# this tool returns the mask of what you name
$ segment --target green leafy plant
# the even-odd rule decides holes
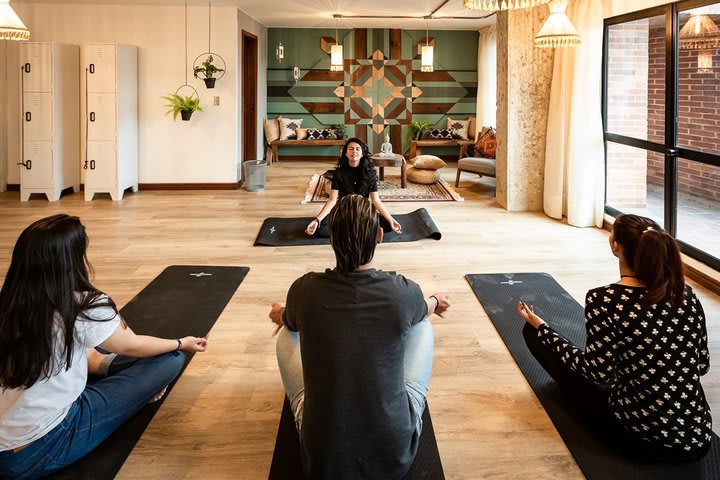
[[[345,124],[336,124],[331,127],[336,130],[338,140],[339,139],[345,139],[346,129]]]
[[[187,96],[180,95],[176,93],[172,93],[161,98],[169,102],[169,103],[163,106],[170,108],[165,114],[169,116],[172,112],[174,122],[177,118],[178,114],[183,114],[183,120],[187,116],[188,121],[193,111],[203,111],[199,104],[199,98],[193,95]]]
[[[213,64],[214,58],[212,55],[209,55],[205,61],[199,66],[194,67],[194,78],[201,78],[200,75],[205,79],[214,78],[215,74],[224,72],[224,69],[218,68]]]
[[[409,125],[409,136],[411,140],[420,140],[424,132],[430,130],[430,123],[426,121],[419,121],[413,120]]]

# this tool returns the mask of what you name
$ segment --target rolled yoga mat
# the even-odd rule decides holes
[[[170,338],[178,338],[190,335],[203,336],[208,334],[250,269],[245,267],[194,266],[169,266],[124,307],[120,310],[120,314],[135,333]],[[162,399],[145,407],[88,455],[71,466],[47,478],[61,480],[113,479],[119,471],[135,445],[173,387],[173,382]],[[194,355],[188,353],[183,371]]]
[[[281,415],[271,467],[268,480],[304,480],[301,458],[299,436],[295,424],[294,417],[287,398],[285,398]],[[437,446],[429,410],[427,405],[422,417],[423,427],[415,459],[411,468],[402,480],[444,480],[445,478]]]
[[[682,464],[676,463],[654,464],[628,457],[614,445],[613,439],[604,437],[589,426],[581,414],[582,405],[572,404],[561,393],[556,383],[539,364],[528,350],[522,334],[524,322],[517,312],[517,304],[519,300],[535,307],[535,312],[556,330],[576,345],[583,348],[585,344],[584,308],[580,305],[547,273],[505,273],[501,274],[467,274],[466,278],[557,430],[580,468],[587,479],[639,480],[678,479],[720,479],[720,440],[715,434],[710,451],[704,458],[695,462]]]
[[[308,236],[305,232],[306,227],[313,217],[291,218],[272,218],[264,220],[255,242],[254,246],[290,246],[313,245],[325,245],[330,243],[329,238],[316,237]],[[409,242],[429,238],[440,240],[442,235],[429,214],[423,207],[410,213],[394,215],[395,220],[401,224],[403,233],[397,234],[392,231],[384,231],[383,243],[402,242]]]

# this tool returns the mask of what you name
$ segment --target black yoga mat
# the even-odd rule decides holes
[[[119,312],[135,333],[170,338],[177,338],[190,335],[203,336],[208,333],[249,271],[248,267],[184,266],[169,266],[123,308]],[[118,472],[164,400],[171,393],[172,383],[162,400],[148,405],[115,432],[95,450],[73,465],[49,477],[56,480],[113,479]],[[188,354],[183,371],[193,356]]]
[[[304,231],[313,217],[293,218],[273,218],[264,220],[255,242],[254,246],[290,246],[313,245],[325,245],[330,243],[329,238],[321,238],[308,236]],[[392,231],[385,231],[383,239],[383,243],[398,242],[409,242],[427,238],[431,238],[437,240],[441,240],[441,233],[428,213],[423,207],[410,213],[394,215],[395,220],[401,224],[403,233],[397,234]]]
[[[304,480],[301,461],[299,437],[295,424],[293,415],[287,397],[285,399],[279,425],[271,467],[268,480]],[[429,410],[427,405],[422,417],[423,427],[415,459],[411,468],[402,480],[444,480],[445,478],[437,446]]]
[[[538,398],[585,476],[589,479],[639,480],[676,479],[720,479],[720,440],[715,434],[711,449],[703,459],[695,462],[683,464],[674,463],[654,464],[628,457],[616,447],[612,438],[604,438],[590,428],[580,413],[582,406],[570,403],[561,393],[556,383],[537,362],[527,348],[522,333],[524,322],[517,312],[517,302],[521,300],[528,304],[534,305],[536,313],[567,338],[582,348],[585,344],[584,310],[548,273],[505,273],[501,274],[468,274],[466,278]]]

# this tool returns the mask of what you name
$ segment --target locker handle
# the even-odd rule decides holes
[[[32,168],[32,160],[29,159],[24,162],[17,163],[17,165],[21,165],[25,167],[28,171],[29,170]]]
[[[30,73],[31,71],[31,64],[29,63],[25,63],[24,68],[25,73]]]
[[[95,112],[90,112],[89,118],[91,122],[95,122]]]
[[[91,160],[90,163],[90,169],[93,170],[95,169],[95,160]]]
[[[84,170],[87,170],[88,168],[88,162],[89,164],[88,160],[85,160],[83,167]]]
[[[25,113],[25,118],[27,122],[30,122],[32,117],[31,112],[30,113],[29,111]]]
[[[96,73],[95,72],[95,65],[91,63],[89,66],[89,72],[92,74]]]

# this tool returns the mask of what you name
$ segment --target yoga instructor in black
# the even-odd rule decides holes
[[[528,347],[539,362],[567,394],[591,419],[593,426],[636,456],[657,461],[691,461],[704,456],[710,447],[712,435],[712,417],[699,378],[709,370],[706,324],[702,306],[691,287],[685,285],[683,267],[677,242],[653,220],[635,215],[622,215],[615,220],[609,240],[612,253],[618,258],[620,278],[617,282],[590,290],[586,296],[585,317],[587,340],[584,350],[572,344],[535,314],[532,307],[520,302],[517,309],[526,322],[523,332]]]
[[[379,197],[378,191],[378,180],[368,147],[361,139],[351,138],[345,144],[340,158],[332,179],[332,189],[328,199],[316,217],[312,219],[305,230],[307,234],[322,237],[328,237],[329,233],[326,218],[338,200],[349,194],[356,194],[369,198],[381,217],[381,227],[386,232],[390,230],[401,234],[401,226],[386,209]]]

